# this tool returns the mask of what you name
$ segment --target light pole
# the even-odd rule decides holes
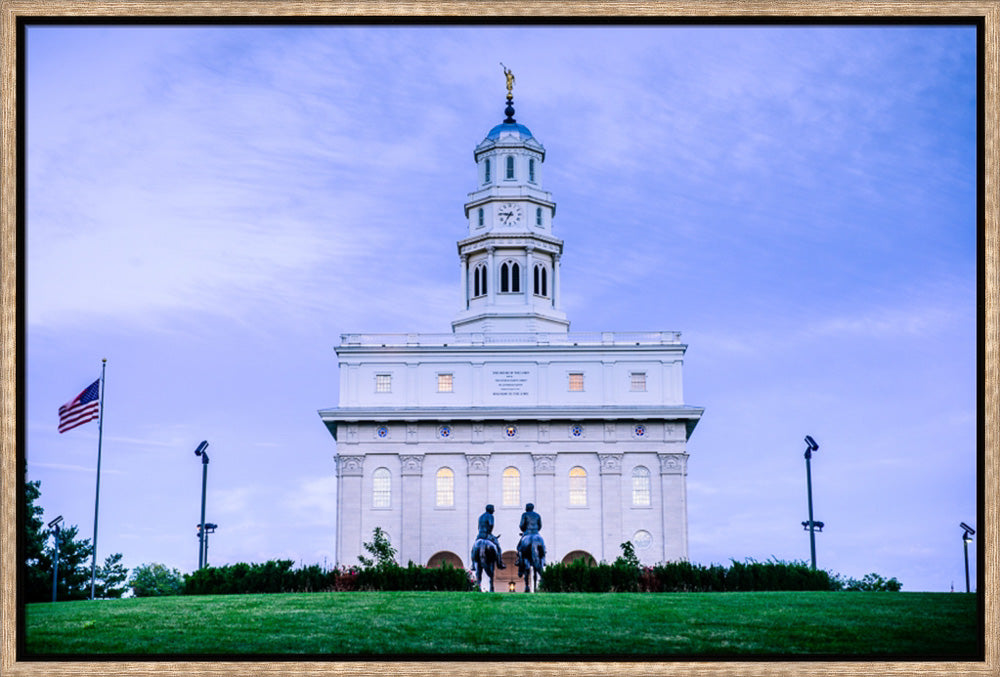
[[[54,557],[53,572],[52,595],[52,601],[57,602],[57,580],[59,556],[60,524],[64,518],[60,515],[48,523],[48,527],[54,531]]]
[[[969,561],[968,548],[969,543],[972,541],[972,536],[975,532],[975,530],[963,522],[959,524],[963,529],[963,533],[962,538],[964,546],[965,564],[966,593],[970,592]]]
[[[204,567],[206,537],[204,528],[205,522],[206,493],[207,483],[207,473],[209,461],[209,457],[206,452],[208,445],[208,441],[202,441],[198,446],[194,452],[196,456],[202,457],[203,473],[202,484],[201,507],[201,517],[199,525],[199,563],[198,568],[200,569]]]
[[[810,463],[813,452],[818,450],[819,446],[811,436],[807,435],[804,439],[807,445],[804,455],[806,461],[807,479],[807,487],[809,518],[808,522],[804,522],[803,525],[810,533],[811,565],[814,571],[816,567],[815,530],[818,526],[821,532],[823,524],[819,522],[814,521],[811,482],[811,468]]]
[[[206,523],[203,530],[204,536],[204,559],[203,563],[205,567],[208,567],[208,544],[209,542],[208,535],[214,532],[218,525],[213,523]]]

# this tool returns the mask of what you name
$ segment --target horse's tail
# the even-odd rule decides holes
[[[537,540],[533,540],[531,544],[531,556],[532,566],[537,569],[540,569],[541,563],[540,545]]]

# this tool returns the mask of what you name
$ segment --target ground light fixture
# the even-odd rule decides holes
[[[207,476],[209,457],[206,450],[209,445],[207,441],[202,441],[194,451],[195,455],[202,458],[203,472],[202,483],[201,506],[201,518],[198,526],[199,546],[199,560],[198,569],[204,568],[206,551],[205,519]]]
[[[809,517],[808,521],[802,523],[804,528],[809,531],[810,535],[811,566],[814,571],[816,567],[815,531],[818,529],[822,532],[823,523],[814,520],[813,511],[813,505],[811,483],[811,461],[812,453],[820,449],[818,444],[811,436],[806,435],[804,439],[807,445],[804,455],[806,463],[807,477],[807,489]]]
[[[52,595],[52,602],[57,602],[57,581],[59,557],[60,525],[64,518],[60,515],[48,523],[48,528],[54,532],[54,549],[53,572]]]
[[[972,542],[972,537],[975,533],[974,529],[963,522],[959,524],[963,530],[962,538],[964,547],[965,567],[966,593],[970,592],[969,560],[968,547],[970,542]]]

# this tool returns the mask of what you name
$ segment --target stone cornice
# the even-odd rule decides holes
[[[639,422],[660,421],[697,421],[705,410],[700,407],[682,405],[678,406],[598,406],[554,407],[532,406],[506,407],[495,406],[481,407],[386,407],[382,408],[352,407],[324,409],[318,412],[323,421],[330,423],[402,421],[412,422],[425,421],[506,421],[521,420],[583,422],[588,420],[605,421]]]

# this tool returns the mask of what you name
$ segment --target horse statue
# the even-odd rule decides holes
[[[518,546],[518,576],[525,578],[525,592],[532,592],[537,591],[538,579],[545,566],[545,556],[546,552],[543,538],[537,533],[523,534]]]
[[[473,546],[471,554],[472,569],[477,574],[477,585],[481,591],[483,573],[485,572],[489,579],[489,588],[490,592],[494,592],[494,577],[495,567],[501,563],[501,553],[496,543],[487,538],[477,538]]]

